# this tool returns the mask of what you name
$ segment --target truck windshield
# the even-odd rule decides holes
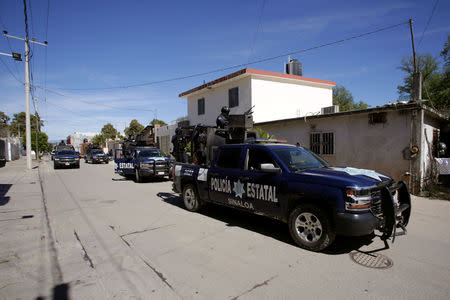
[[[271,150],[273,150],[283,163],[293,172],[299,171],[307,169],[318,168],[324,167],[329,165],[327,162],[313,153],[310,152],[305,149],[297,147],[275,147]]]
[[[144,150],[139,152],[139,157],[161,157],[162,155],[160,151],[161,150],[155,149],[151,149],[153,150]]]

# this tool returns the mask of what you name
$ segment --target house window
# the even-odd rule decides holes
[[[310,150],[315,153],[321,155],[319,154],[326,155],[330,155],[334,154],[334,133],[332,132],[328,132],[326,133],[310,133]]]
[[[238,87],[234,87],[236,88],[229,89],[229,106],[230,108],[239,106],[239,102]]]
[[[205,114],[205,99],[203,98],[199,99],[198,100],[198,115],[202,115]]]

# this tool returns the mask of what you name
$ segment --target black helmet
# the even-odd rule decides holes
[[[227,114],[228,115],[230,111],[229,107],[227,106],[223,106],[221,109],[221,113]]]
[[[177,127],[175,130],[176,135],[177,134],[181,134],[182,132],[181,128]]]

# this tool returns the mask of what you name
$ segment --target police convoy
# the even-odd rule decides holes
[[[355,236],[369,235],[376,230],[380,231],[383,241],[396,236],[396,230],[400,229],[405,233],[411,211],[410,195],[405,182],[395,183],[391,177],[372,171],[346,167],[334,167],[315,154],[301,147],[270,141],[261,140],[256,133],[251,131],[253,123],[250,111],[242,115],[229,115],[228,108],[223,108],[221,115],[217,119],[217,127],[199,126],[180,128],[173,140],[176,162],[173,167],[173,191],[182,195],[186,210],[196,212],[206,203],[214,203],[277,219],[287,223],[292,238],[300,247],[313,251],[320,251],[328,247],[334,240],[336,235]],[[191,158],[187,158],[184,147],[190,143]]]
[[[115,152],[114,167],[115,173],[128,177],[134,177],[136,182],[140,183],[146,178],[155,178],[170,177],[173,160],[163,154],[161,150],[157,148],[154,137],[154,126],[147,126],[141,133],[137,135],[135,139],[130,138],[124,141],[122,149],[116,149]],[[147,131],[148,135],[145,134]]]

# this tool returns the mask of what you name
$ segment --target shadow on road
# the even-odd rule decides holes
[[[10,198],[11,197],[6,197],[7,192],[8,192],[12,185],[13,184],[0,184],[0,206],[6,205],[9,202]]]
[[[273,219],[230,208],[224,206],[212,204],[208,204],[198,213],[222,221],[228,226],[234,226],[243,228],[272,238],[293,246],[297,246],[290,236],[287,224]],[[347,254],[364,246],[371,244],[376,235],[374,234],[369,236],[357,237],[346,237],[338,236],[333,244],[321,253],[331,255]],[[158,193],[157,195],[165,202],[184,209],[183,199],[175,194],[169,193]]]
[[[66,300],[70,299],[69,295],[70,285],[65,283],[62,284],[54,286],[52,293],[52,300]],[[40,296],[35,299],[36,300],[44,300],[45,298],[41,296]]]

